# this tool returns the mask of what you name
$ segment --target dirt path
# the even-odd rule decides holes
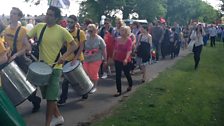
[[[130,93],[126,93],[122,95],[123,96],[117,98],[113,97],[113,94],[116,93],[115,82],[114,75],[104,80],[100,79],[99,84],[99,86],[96,93],[95,94],[91,94],[87,100],[80,100],[80,97],[76,95],[74,91],[70,87],[69,92],[69,97],[65,106],[60,107],[60,110],[63,116],[64,116],[65,122],[64,126],[83,126],[83,124],[87,124],[88,125],[91,120],[97,119],[101,117],[107,113],[113,110],[112,108],[113,108],[137,89],[137,88],[142,85],[139,85],[141,81],[141,77],[138,70],[135,70],[136,74],[134,75],[133,76],[133,89]],[[45,106],[46,102],[42,100],[41,107],[40,111],[34,114],[31,114],[31,112],[32,106],[30,102],[26,101],[17,107],[18,110],[22,115],[27,123],[27,126],[44,126],[45,114]],[[159,75],[159,73],[172,66],[180,59],[189,54],[189,50],[181,50],[179,57],[178,57],[173,60],[172,60],[168,58],[164,60],[162,60],[157,63],[149,65],[147,72],[148,81],[150,81]],[[127,84],[126,79],[122,78],[122,88],[124,91],[127,87]]]

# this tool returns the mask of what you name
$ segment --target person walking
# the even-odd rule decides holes
[[[17,22],[22,18],[23,14],[22,12],[19,8],[13,7],[11,11],[10,12],[10,19],[9,17],[10,22],[9,26],[7,26],[4,32],[4,38],[11,50],[11,55],[9,59],[9,61],[11,61],[15,60],[16,64],[21,68],[24,73],[27,73],[28,71],[28,67],[32,62],[32,60],[27,57],[26,54],[31,50],[31,46],[26,36],[27,32],[27,29],[23,26],[22,26]],[[32,113],[34,113],[38,111],[40,107],[41,99],[40,97],[36,96],[36,90],[33,94],[28,97],[28,99],[33,105]]]
[[[194,32],[193,30],[192,33],[190,37],[191,40],[195,41],[194,47],[193,48],[194,58],[195,64],[194,69],[197,70],[200,60],[200,57],[203,46],[203,36],[206,34],[202,25],[200,24],[198,24]]]
[[[212,25],[210,29],[209,28],[210,41],[210,45],[211,47],[215,47],[215,43],[217,34],[217,30],[215,26],[216,25]]]
[[[146,26],[141,26],[140,28],[140,32],[141,32],[139,36],[138,42],[139,44],[137,48],[137,55],[140,59],[140,63],[139,63],[142,73],[142,82],[143,84],[146,80],[146,68],[149,63],[150,59],[150,55],[152,42],[152,36],[148,33],[147,28]]]
[[[62,65],[65,60],[70,54],[74,52],[77,47],[71,34],[64,28],[57,24],[58,22],[61,18],[61,10],[58,8],[51,6],[47,9],[47,11],[45,19],[46,23],[41,23],[37,24],[27,35],[29,39],[35,37],[39,38],[40,33],[45,26],[46,28],[43,35],[42,40],[39,46],[39,60],[41,60],[48,64],[48,65],[53,64],[56,60],[57,65],[53,66],[52,65],[53,71],[49,81],[48,85],[40,87],[41,91],[42,97],[47,100],[46,111],[46,117],[45,126],[53,126],[64,123],[64,119],[60,112],[58,108],[57,103],[59,92],[59,87],[60,89],[59,82],[62,71]],[[70,45],[66,52],[61,56],[60,55],[60,51],[65,41],[66,41],[66,43]]]
[[[122,26],[120,29],[120,37],[116,38],[115,42],[115,46],[113,54],[114,64],[115,62],[116,79],[116,83],[117,93],[113,95],[116,97],[120,96],[122,92],[121,81],[122,71],[124,71],[124,73],[128,81],[129,86],[126,91],[131,91],[133,82],[132,83],[132,78],[130,73],[131,67],[130,69],[131,64],[131,60],[132,46],[132,41],[130,37],[129,37],[131,33],[131,30],[129,26]]]
[[[89,35],[88,37],[87,35],[87,39],[85,43],[84,54],[84,60],[83,65],[84,69],[90,78],[94,85],[93,89],[89,92],[92,93],[93,93],[97,90],[97,86],[99,77],[98,71],[99,73],[100,66],[102,62],[102,60],[105,60],[104,64],[105,63],[106,65],[107,58],[106,45],[102,37],[99,36],[98,33],[97,29],[95,24],[89,24],[87,27],[87,31]]]
[[[78,18],[74,15],[70,15],[67,19],[67,24],[68,22],[67,29],[73,37],[78,47],[78,49],[76,51],[66,58],[65,64],[69,62],[75,60],[73,61],[80,60],[82,63],[84,60],[83,50],[84,48],[84,44],[86,40],[86,36],[84,31],[76,27],[76,25],[78,22]],[[63,82],[62,83],[62,92],[60,96],[60,99],[57,104],[60,105],[64,105],[66,102],[68,94],[69,81],[68,80],[64,78]],[[86,94],[82,96],[83,99],[87,99],[88,98],[88,94]],[[70,46],[68,45],[64,48],[66,49]]]

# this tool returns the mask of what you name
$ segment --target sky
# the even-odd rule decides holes
[[[25,15],[29,14],[34,16],[35,15],[41,15],[43,13],[45,14],[47,10],[48,6],[47,4],[47,0],[41,0],[40,5],[36,6],[32,3],[27,3],[23,2],[26,0],[0,0],[1,6],[2,4],[0,11],[0,15],[5,14],[5,15],[9,15],[10,11],[12,7],[18,7],[22,10]],[[73,14],[78,15],[79,5],[77,1],[82,1],[80,0],[70,0],[71,4],[69,8],[70,9],[62,9],[63,15],[68,14],[68,15]],[[218,6],[221,2],[218,0],[204,0],[202,1],[206,1],[212,5],[213,7],[218,8]],[[37,0],[33,0],[35,1]]]
[[[23,13],[27,15],[27,14],[32,15],[41,15],[43,13],[45,14],[47,10],[48,6],[49,8],[47,0],[41,0],[40,4],[37,6],[33,4],[35,3],[29,3],[23,2],[26,0],[0,0],[1,5],[0,14],[0,15],[5,14],[5,15],[9,15],[10,11],[12,8],[13,7],[17,7],[21,9]],[[76,2],[81,0],[70,0],[71,5],[70,5],[69,9],[61,9],[63,15],[68,14],[78,14],[79,6],[80,5]],[[35,1],[37,1],[38,0],[33,0]]]

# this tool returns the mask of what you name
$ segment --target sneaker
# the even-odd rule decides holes
[[[64,120],[63,116],[58,116],[60,117],[53,117],[51,121],[50,126],[55,126],[61,124],[65,123],[64,122]]]
[[[94,87],[90,92],[91,94],[95,93],[97,89]]]
[[[108,78],[107,77],[107,73],[104,72],[101,78],[104,79]]]
[[[57,102],[58,107],[59,106],[61,106],[65,105],[66,101],[61,99]]]

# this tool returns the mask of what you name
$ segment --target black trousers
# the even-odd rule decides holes
[[[211,36],[211,41],[210,46],[213,47],[214,46],[215,48],[215,44],[216,38],[215,36]]]
[[[116,84],[117,92],[121,93],[122,91],[121,85],[121,81],[122,71],[123,71],[128,81],[129,87],[132,87],[133,83],[132,78],[130,72],[131,67],[131,63],[130,61],[127,65],[123,65],[123,62],[117,61],[115,59],[114,64],[115,62],[116,77]]]
[[[195,65],[195,69],[197,69],[200,61],[200,57],[203,45],[199,45],[201,46],[195,46],[193,47],[194,57]]]

